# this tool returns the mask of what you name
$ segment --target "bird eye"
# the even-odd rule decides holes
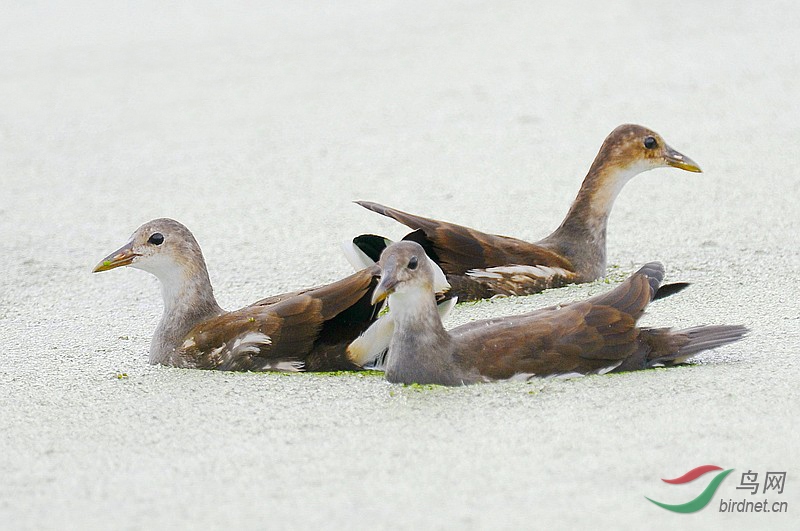
[[[160,245],[162,244],[164,240],[164,236],[160,233],[153,233],[148,240],[148,243],[155,245]]]
[[[643,143],[645,148],[650,149],[654,149],[658,144],[655,138],[651,136],[649,136],[645,138]]]
[[[408,264],[408,269],[409,269],[413,270],[417,268],[418,264],[418,258],[414,255],[410,260]]]

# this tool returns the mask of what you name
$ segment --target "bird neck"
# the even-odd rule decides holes
[[[390,311],[397,328],[417,329],[436,333],[445,332],[436,304],[435,295],[432,290],[416,286],[412,289],[392,293],[389,297],[389,305]]]
[[[157,276],[161,282],[162,294],[164,302],[164,312],[151,343],[150,363],[166,363],[185,339],[185,335],[200,322],[223,313],[215,298],[205,263],[201,261],[193,267],[167,267],[157,272]],[[181,366],[174,361],[169,364]]]
[[[432,290],[414,289],[392,294],[389,298],[390,313],[395,324],[385,368],[387,379],[392,382],[409,383],[446,383],[443,379],[452,373],[452,338],[444,328],[436,306],[435,297]]]
[[[541,243],[557,248],[568,257],[579,272],[583,271],[589,280],[604,275],[606,264],[606,233],[608,220],[615,201],[625,184],[646,168],[636,164],[623,168],[610,164],[606,158],[598,155],[583,182],[577,195],[561,225]]]

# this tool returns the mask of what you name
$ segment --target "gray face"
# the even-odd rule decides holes
[[[383,252],[379,264],[381,268],[381,280],[373,295],[373,301],[377,302],[394,293],[402,293],[412,290],[420,290],[433,293],[434,289],[434,280],[438,267],[429,259],[420,245],[414,242],[402,241],[391,245]],[[440,270],[437,272],[444,278]]]
[[[112,253],[95,267],[94,272],[105,271],[123,266],[129,266],[145,270],[160,278],[166,276],[174,276],[177,271],[192,271],[195,265],[202,262],[202,254],[196,240],[188,229],[178,222],[170,219],[162,218],[147,222],[136,230],[128,243]]]

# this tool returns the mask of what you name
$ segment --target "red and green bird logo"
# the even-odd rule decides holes
[[[667,504],[645,497],[651,502],[665,509],[679,513],[692,513],[698,511],[706,506],[710,501],[721,483],[733,469],[729,469],[721,472],[714,477],[707,486],[697,497],[686,503],[682,504]],[[720,467],[715,465],[704,465],[693,469],[678,478],[672,479],[662,479],[662,481],[672,484],[684,484],[692,481],[709,472],[724,470]]]

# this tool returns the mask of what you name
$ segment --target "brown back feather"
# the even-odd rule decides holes
[[[305,370],[351,370],[356,368],[345,355],[346,346],[369,326],[381,308],[370,305],[371,292],[377,282],[378,268],[374,267],[358,272],[332,284],[261,300],[252,305],[203,322],[187,334],[187,339],[192,339],[184,353],[186,357],[195,359],[197,368],[229,370],[261,370],[266,366],[284,362],[303,362]],[[223,355],[232,348],[237,339],[256,333],[268,336],[270,341],[258,346],[257,352],[247,352],[230,360]]]
[[[574,372],[585,373],[608,370],[636,353],[639,348],[637,321],[656,292],[664,273],[661,264],[651,262],[614,289],[607,293],[562,307],[547,308],[526,315],[474,322],[450,331],[458,344],[462,366],[494,379],[505,379],[521,373],[541,376]]]
[[[390,207],[367,201],[356,201],[362,207],[391,218],[415,230],[422,230],[428,241],[419,241],[418,237],[412,238],[428,250],[433,249],[436,255],[432,257],[442,268],[446,274],[461,275],[470,270],[509,265],[528,264],[544,265],[571,270],[573,265],[563,256],[537,245],[510,237],[487,234],[467,227],[410,214]]]

